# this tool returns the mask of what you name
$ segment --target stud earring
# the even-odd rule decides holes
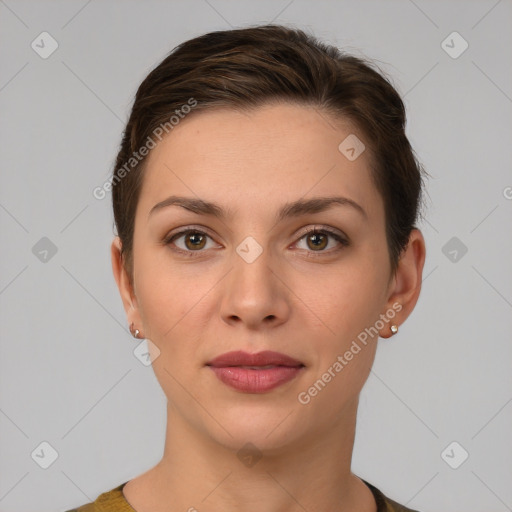
[[[398,326],[394,324],[392,325],[391,325],[390,329],[392,333],[392,334],[396,334],[398,331]]]
[[[140,334],[140,332],[139,330],[134,328],[134,324],[132,323],[131,323],[129,328],[131,333],[134,338],[138,339]]]

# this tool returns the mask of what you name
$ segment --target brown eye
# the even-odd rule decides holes
[[[164,244],[167,245],[174,246],[174,250],[183,252],[184,253],[201,252],[206,247],[208,240],[212,238],[204,232],[201,231],[188,229],[174,234],[164,240]]]
[[[320,230],[314,229],[307,232],[300,238],[297,244],[305,239],[306,243],[306,250],[310,252],[323,253],[330,253],[343,248],[349,245],[349,242],[342,236],[336,232],[335,232],[325,228]],[[334,246],[331,250],[324,250],[328,247],[331,240],[335,241]]]
[[[320,249],[324,249],[328,244],[328,235],[321,233],[314,232],[307,235],[307,240],[308,246],[314,250]]]
[[[198,232],[190,232],[186,234],[184,239],[186,247],[192,250],[201,249],[205,246],[206,242],[206,235]]]

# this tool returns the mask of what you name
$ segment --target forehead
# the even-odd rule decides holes
[[[171,194],[188,195],[223,203],[228,207],[237,205],[254,206],[263,199],[266,204],[310,196],[342,194],[363,205],[366,210],[382,210],[380,199],[371,177],[369,149],[365,149],[356,159],[350,160],[343,151],[354,136],[364,144],[364,138],[361,132],[346,120],[335,118],[315,107],[292,104],[268,104],[246,111],[223,109],[196,111],[183,119],[148,155],[140,200],[142,210],[149,211],[154,204]]]

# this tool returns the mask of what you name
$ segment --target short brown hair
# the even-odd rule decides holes
[[[123,135],[112,178],[113,209],[117,232],[121,240],[124,261],[131,278],[133,270],[133,240],[135,215],[142,182],[145,158],[140,159],[130,172],[118,173],[159,127],[169,122],[170,116],[193,98],[197,103],[194,110],[214,109],[219,107],[248,110],[268,102],[285,101],[314,106],[325,112],[354,124],[364,136],[364,142],[372,157],[372,177],[384,203],[388,248],[392,271],[396,270],[401,253],[407,245],[410,233],[419,215],[424,170],[417,160],[405,133],[406,115],[402,99],[383,72],[375,70],[369,60],[344,53],[334,46],[328,45],[301,30],[278,25],[263,25],[249,28],[210,32],[180,44],[144,79],[137,91],[131,113]]]

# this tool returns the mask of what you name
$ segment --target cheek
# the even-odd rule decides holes
[[[193,355],[196,339],[201,332],[207,315],[205,309],[210,303],[208,296],[216,281],[206,270],[199,270],[198,266],[192,262],[178,265],[174,264],[170,258],[166,258],[165,251],[152,251],[142,251],[136,263],[135,275],[138,305],[146,336],[170,356],[179,352],[185,357],[187,351]],[[140,272],[137,276],[137,267]]]
[[[323,272],[310,273],[310,278],[297,277],[303,284],[300,295],[305,298],[305,302],[325,323],[341,342],[349,336],[357,335],[360,330],[374,323],[380,312],[385,294],[386,272],[381,270],[377,262],[357,254],[345,260],[343,265],[332,266]]]
[[[198,315],[202,308],[201,298],[205,295],[208,288],[198,285],[198,280],[190,280],[180,272],[173,272],[155,265],[148,265],[139,280],[138,303],[145,334],[154,346],[150,348],[153,371],[168,399],[172,402],[184,403],[183,407],[188,406],[193,407],[194,403],[188,403],[187,394],[179,383],[190,382],[201,363],[197,355],[197,348],[200,343],[201,325]]]
[[[347,266],[335,273],[331,272],[329,280],[320,280],[328,286],[327,292],[321,293],[318,287],[310,286],[309,291],[312,302],[311,307],[322,321],[312,329],[311,338],[314,348],[312,356],[312,373],[301,390],[306,398],[311,398],[313,407],[323,411],[323,422],[332,423],[345,414],[345,407],[359,394],[367,379],[374,360],[378,338],[371,329],[379,317],[381,305],[378,277],[371,267]]]

